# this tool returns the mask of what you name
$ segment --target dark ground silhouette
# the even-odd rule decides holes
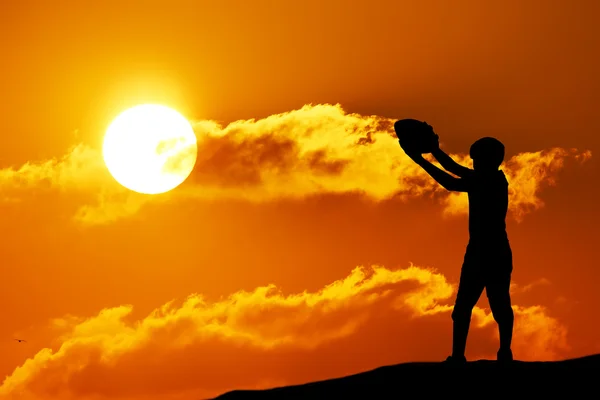
[[[212,400],[224,400],[321,399],[390,399],[431,398],[436,395],[451,397],[487,399],[502,396],[518,399],[525,395],[533,396],[537,399],[543,396],[559,398],[593,398],[598,395],[597,374],[600,369],[600,354],[580,358],[550,362],[530,362],[514,361],[508,364],[487,360],[474,361],[461,364],[415,362],[382,367],[374,370],[340,378],[292,386],[262,390],[239,390],[226,393]]]

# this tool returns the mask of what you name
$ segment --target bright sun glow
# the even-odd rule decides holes
[[[103,146],[103,157],[108,169],[117,182],[129,189],[140,193],[149,194],[163,193],[173,189],[185,181],[193,169],[197,158],[197,146],[196,137],[190,123],[179,113],[165,106],[145,104],[133,107],[120,114],[110,125],[105,136]]]

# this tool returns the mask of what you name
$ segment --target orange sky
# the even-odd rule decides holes
[[[0,375],[0,397],[31,399],[184,399],[212,396],[234,388],[266,387],[334,377],[398,362],[445,359],[451,348],[451,309],[468,235],[464,196],[448,196],[407,159],[392,136],[391,120],[409,117],[427,120],[440,136],[443,148],[461,160],[476,137],[499,137],[507,146],[506,172],[512,187],[508,229],[514,255],[515,358],[549,360],[600,352],[597,227],[600,223],[597,154],[600,139],[600,54],[599,2],[593,1],[552,2],[510,0],[499,5],[478,1],[319,1],[56,1],[18,1],[0,5],[1,170],[0,175],[2,235],[0,281]],[[187,181],[172,192],[152,197],[137,195],[120,187],[105,170],[100,151],[104,131],[114,117],[129,106],[156,101],[179,110],[193,123],[199,142],[197,167]],[[497,344],[496,330],[484,295],[474,313],[467,357],[494,357]]]

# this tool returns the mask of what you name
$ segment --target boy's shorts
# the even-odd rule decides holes
[[[510,284],[513,265],[510,245],[507,240],[489,245],[485,245],[473,243],[468,244],[462,267],[455,308],[467,308],[472,309],[476,304],[484,289],[491,305],[500,302],[510,302]]]

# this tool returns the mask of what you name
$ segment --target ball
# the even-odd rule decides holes
[[[395,122],[394,127],[395,131],[400,143],[400,145],[405,151],[418,153],[422,154],[427,153],[431,153],[438,138],[432,127],[425,122],[414,119],[402,119]]]

